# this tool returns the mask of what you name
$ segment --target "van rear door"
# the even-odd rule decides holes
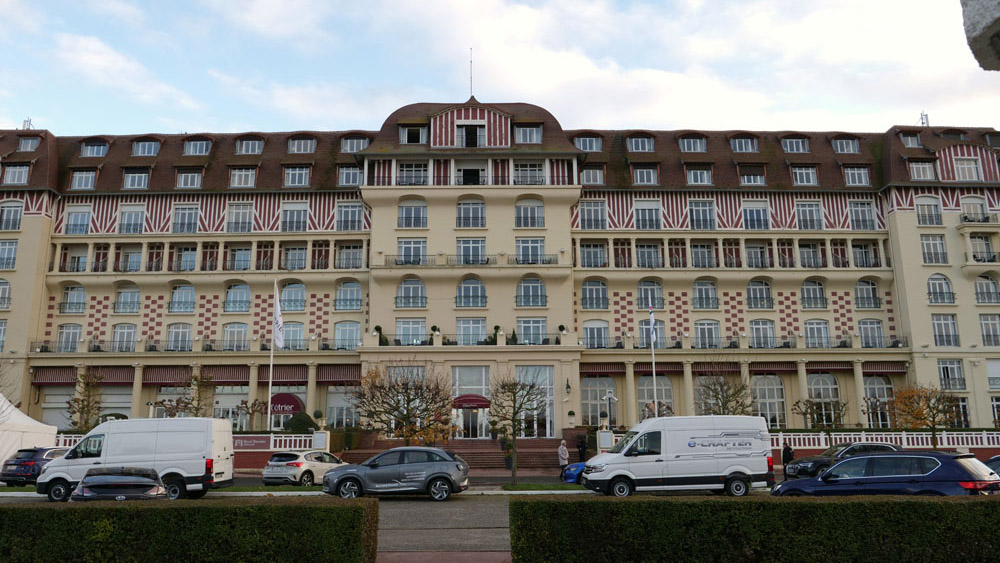
[[[210,449],[210,453],[214,466],[213,470],[215,482],[229,481],[233,479],[234,461],[234,446],[231,422],[227,419],[212,419],[212,437]]]
[[[156,434],[156,452],[155,463],[157,471],[162,475],[166,472],[175,472],[187,478],[204,476],[206,459],[210,452],[211,428],[207,419],[202,418],[182,419],[164,419],[159,421],[159,428]]]

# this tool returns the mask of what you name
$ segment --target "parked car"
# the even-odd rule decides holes
[[[27,448],[18,450],[13,457],[5,461],[0,476],[0,481],[9,486],[21,486],[34,484],[43,467],[50,461],[62,456],[67,452],[69,448],[55,447],[40,447],[36,448]]]
[[[785,481],[774,487],[771,494],[777,496],[797,496],[801,495],[824,496],[885,494],[890,495],[911,495],[960,496],[990,494],[1000,494],[1000,478],[997,473],[975,458],[973,454],[904,451],[906,452],[882,452],[856,455],[841,461],[816,478]]]
[[[1000,475],[1000,455],[991,458],[984,463],[992,470]]]
[[[581,484],[581,477],[586,464],[582,462],[567,465],[564,469],[560,476],[561,481],[571,484]]]
[[[392,449],[374,456],[362,464],[345,465],[331,470],[323,476],[323,492],[345,498],[353,498],[368,494],[403,494],[426,493],[435,501],[444,501],[452,495],[468,488],[468,464],[457,454],[436,448],[420,447],[403,447]]]
[[[89,469],[74,490],[69,500],[74,502],[83,501],[108,500],[124,501],[129,500],[168,500],[168,493],[155,470],[148,468],[119,467]]]
[[[861,454],[879,452],[902,451],[902,447],[886,443],[840,443],[830,447],[818,454],[796,459],[789,463],[784,469],[786,479],[792,479],[806,477],[815,477],[831,466],[846,458]]]
[[[264,469],[262,475],[263,485],[270,485],[293,484],[305,486],[313,485],[317,476],[321,479],[327,471],[347,464],[337,457],[325,451],[310,451],[306,452],[278,452],[273,454]]]

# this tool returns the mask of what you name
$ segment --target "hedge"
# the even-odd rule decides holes
[[[740,498],[641,496],[622,499],[596,496],[578,497],[512,497],[509,507],[511,548],[514,561],[538,562],[593,561],[784,561],[898,561],[943,562],[996,560],[1000,551],[1000,497],[927,498],[899,497],[781,498],[762,497]]]
[[[179,501],[157,501],[8,504],[0,506],[0,562],[78,561],[85,562],[203,562],[296,561],[375,562],[377,549],[378,505],[375,499],[344,500],[335,498],[301,497],[256,497]]]

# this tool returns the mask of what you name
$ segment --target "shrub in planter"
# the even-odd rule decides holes
[[[303,412],[295,413],[285,424],[283,428],[287,431],[295,433],[310,433],[319,428],[318,424],[307,414]]]

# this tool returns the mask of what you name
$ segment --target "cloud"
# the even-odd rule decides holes
[[[338,4],[324,0],[242,0],[236,9],[230,0],[203,0],[204,5],[216,14],[239,28],[270,39],[286,40],[300,48],[313,50],[332,41],[334,37],[328,30],[327,21],[337,17],[342,9]]]
[[[120,22],[136,28],[140,28],[145,27],[146,19],[144,12],[138,7],[124,0],[102,0],[89,5],[91,10]]]
[[[45,22],[41,12],[37,8],[37,4],[25,2],[18,0],[0,0],[0,37],[0,41],[15,39],[22,33],[33,33],[38,31]]]
[[[200,106],[197,101],[181,90],[160,80],[139,62],[118,52],[97,37],[61,33],[56,35],[56,57],[66,71],[78,74],[94,84],[106,88],[123,91],[137,100],[146,104],[167,105],[187,109],[196,109]]]

